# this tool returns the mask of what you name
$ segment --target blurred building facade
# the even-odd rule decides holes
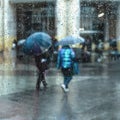
[[[89,0],[0,0],[0,51],[7,49],[11,49],[12,43],[14,39],[24,39],[32,33],[38,31],[42,31],[46,32],[52,36],[55,36],[59,40],[67,35],[80,35],[84,37],[88,37],[89,36],[92,40],[93,42],[97,42],[100,38],[106,42],[110,39],[111,35],[115,37],[117,41],[118,49],[120,52],[120,1],[118,0],[93,0],[87,1]]]

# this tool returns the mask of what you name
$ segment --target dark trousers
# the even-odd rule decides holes
[[[68,87],[68,86],[71,80],[72,80],[72,76],[64,76],[64,84],[67,89]]]
[[[72,79],[73,73],[73,69],[71,68],[62,68],[62,72],[64,77],[64,84],[66,87],[67,89],[70,82]]]
[[[41,81],[42,83],[45,88],[47,84],[45,78],[45,72],[39,72],[37,81],[36,86],[37,89],[41,88],[40,87]]]

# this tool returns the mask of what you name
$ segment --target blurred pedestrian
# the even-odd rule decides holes
[[[36,85],[36,89],[39,90],[40,89],[41,81],[45,89],[47,87],[47,83],[45,79],[45,72],[48,68],[47,58],[45,52],[44,54],[36,55],[35,54],[35,59],[36,67],[37,67],[39,72],[38,73],[38,77]]]
[[[111,36],[109,40],[110,47],[113,49],[116,49],[117,45],[117,42],[115,37],[113,36]]]
[[[60,49],[58,53],[57,64],[57,68],[60,69],[60,67],[64,77],[64,81],[62,85],[61,86],[64,91],[67,92],[69,91],[69,84],[72,79],[73,75],[73,59],[75,59],[75,53],[72,48],[71,49],[69,45],[65,45],[67,46],[64,46]]]
[[[97,62],[102,62],[103,60],[103,56],[104,48],[104,44],[102,40],[100,39],[99,38],[98,43],[96,47],[96,51],[98,55],[97,60]]]
[[[16,67],[17,59],[17,41],[18,40],[14,39],[12,45],[12,49],[11,53],[12,57],[12,66],[15,67]]]
[[[82,57],[82,62],[91,62],[91,47],[92,43],[90,37],[88,35],[87,38],[86,38],[84,43],[82,45],[81,57],[82,55],[81,59]]]
[[[56,64],[58,52],[58,46],[56,46],[57,41],[58,42],[56,38],[53,36],[52,39],[52,50],[53,50],[51,54],[52,55],[51,59],[52,57],[52,62],[55,62]]]
[[[118,55],[117,42],[116,38],[112,36],[109,41],[110,47],[110,58],[114,60],[117,60],[119,58]]]
[[[12,45],[12,49],[15,49],[17,45],[17,41],[18,40],[14,39]]]
[[[53,50],[56,51],[58,51],[58,46],[56,46],[56,44],[58,41],[53,35],[52,40]]]

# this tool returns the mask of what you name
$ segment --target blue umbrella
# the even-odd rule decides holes
[[[69,44],[73,45],[71,44],[84,43],[85,41],[85,39],[79,36],[68,36],[64,38],[57,42],[59,43],[55,44],[58,46],[59,45],[63,45],[61,46],[67,45],[71,45]]]
[[[52,44],[51,38],[47,33],[41,32],[37,32],[32,34],[26,39],[25,43],[24,41],[23,49],[24,53],[29,55],[33,55],[40,54],[44,52],[49,49]]]

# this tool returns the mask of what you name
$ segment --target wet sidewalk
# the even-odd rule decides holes
[[[0,83],[1,81],[0,92],[1,96],[0,97],[0,120],[120,120],[120,83],[119,78],[120,80],[120,74],[119,76],[120,71],[119,64],[120,66],[120,61],[110,63],[106,64],[97,64],[93,63],[89,64],[80,64],[80,74],[74,77],[70,84],[70,90],[68,93],[64,93],[59,85],[62,83],[63,79],[61,72],[54,67],[52,67],[46,72],[47,77],[46,77],[48,84],[48,88],[45,90],[43,89],[39,91],[35,91],[35,85],[37,77],[36,70],[34,64],[24,64],[21,62],[17,63],[15,66],[9,63],[0,63]]]
[[[37,78],[37,70],[34,63],[34,58],[22,58],[21,60],[17,59],[16,58],[16,54],[14,50],[11,50],[11,51],[4,54],[5,55],[0,54],[0,89],[0,95],[10,94],[12,93],[21,92],[25,90],[28,90],[35,89],[35,86]],[[51,62],[49,70],[46,71],[46,79],[49,85],[49,86],[56,85],[60,85],[62,82],[63,78],[61,74],[61,71],[56,69],[56,65],[52,63]],[[89,63],[91,64],[86,64],[81,68],[83,64],[80,64],[80,69],[81,69],[80,74],[79,76],[74,76],[73,80],[74,78],[76,82],[80,77],[80,80],[87,79],[92,77],[95,75],[93,71],[89,72],[91,68],[92,69],[97,69],[95,68],[99,65],[100,66],[104,66],[104,64],[99,64],[96,66],[97,65],[93,64]]]
[[[25,58],[21,60],[16,59],[15,53],[11,53],[16,51],[13,51],[8,54],[7,52],[5,55],[6,56],[1,56],[0,63],[0,83],[1,81],[0,88],[0,95],[5,95],[18,92],[21,92],[25,90],[31,90],[35,89],[35,86],[37,78],[38,77],[37,70],[34,63],[34,59],[32,58],[27,59]],[[76,76],[74,76],[73,81],[83,80],[86,79],[94,77],[99,73],[93,72],[97,69],[103,67],[105,68],[108,65],[104,64],[101,64],[89,63],[87,64],[80,64],[80,75]],[[62,82],[63,78],[61,72],[61,71],[56,69],[56,66],[53,62],[52,64],[51,62],[50,67],[46,72],[46,79],[48,83],[49,86],[60,85]],[[105,70],[102,74],[105,74],[106,72]],[[98,76],[100,76],[99,74]],[[101,75],[103,76],[105,75]]]

